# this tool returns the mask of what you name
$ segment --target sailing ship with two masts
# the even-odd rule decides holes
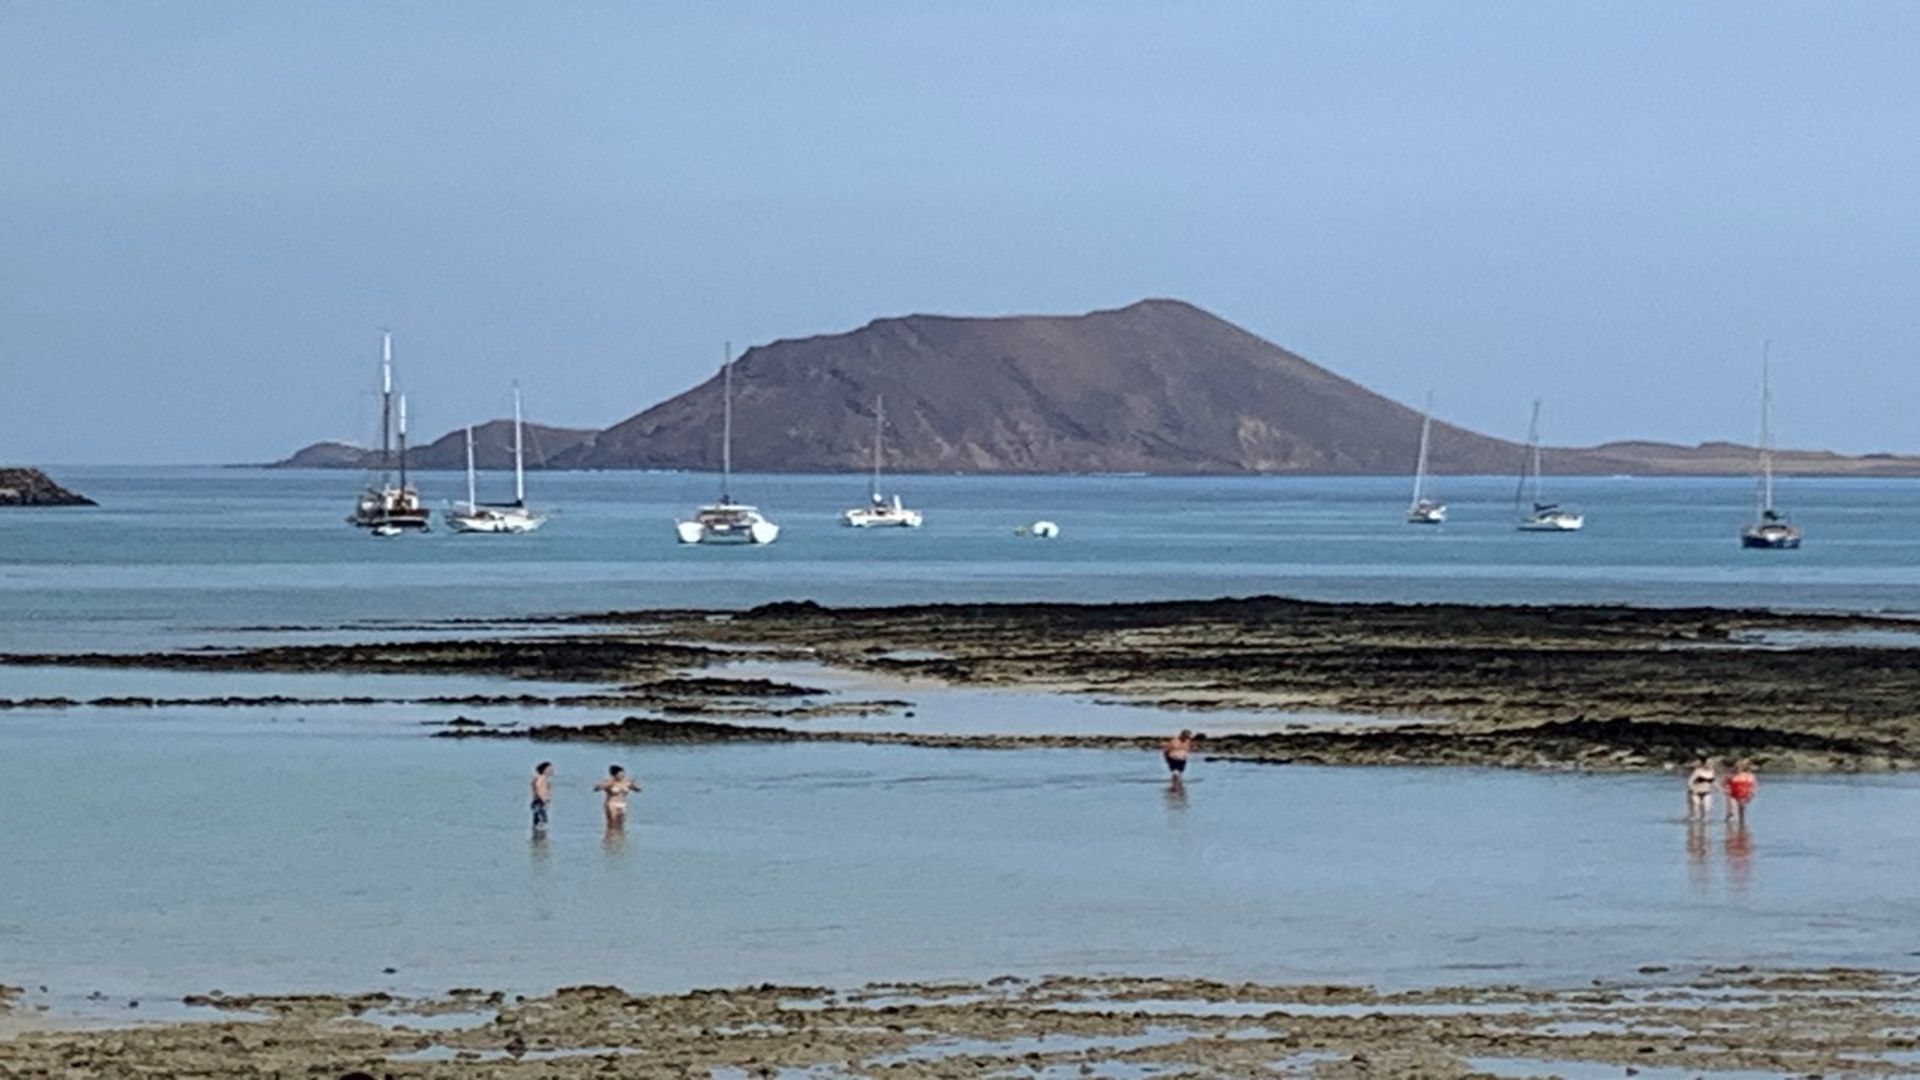
[[[1410,524],[1437,525],[1444,523],[1447,511],[1446,504],[1426,494],[1426,484],[1431,434],[1433,397],[1429,392],[1422,421],[1413,493],[1407,513],[1407,520]]]
[[[1527,458],[1515,496],[1516,526],[1519,531],[1558,533],[1578,531],[1584,527],[1585,516],[1577,511],[1542,499],[1542,453],[1539,429],[1540,401],[1534,400],[1528,434]]]
[[[675,522],[676,536],[682,544],[771,544],[778,538],[780,526],[763,516],[755,506],[734,502],[731,492],[732,377],[733,360],[728,342],[722,367],[723,381],[722,484],[719,502],[698,507],[692,517]]]
[[[860,528],[891,527],[919,528],[924,520],[922,512],[904,507],[900,496],[896,494],[889,499],[882,491],[882,451],[884,431],[884,406],[882,397],[875,396],[875,428],[872,475],[868,505],[845,510],[841,517],[846,526]]]
[[[1775,507],[1772,459],[1773,455],[1771,421],[1772,404],[1770,346],[1763,343],[1763,368],[1755,519],[1741,530],[1740,539],[1743,548],[1785,550],[1798,549],[1804,536],[1801,528],[1791,522]]]
[[[465,440],[468,498],[464,506],[449,509],[444,512],[446,522],[455,532],[479,534],[520,534],[533,532],[546,522],[546,516],[527,507],[525,495],[524,448],[521,392],[517,382],[513,387],[514,500],[509,503],[478,503],[472,426],[465,429]]]
[[[430,526],[430,513],[409,481],[407,461],[407,412],[405,395],[394,392],[392,335],[383,330],[381,410],[381,435],[377,480],[368,484],[347,519],[348,523],[380,536],[391,536],[407,531],[426,532]],[[394,449],[397,435],[397,476]]]

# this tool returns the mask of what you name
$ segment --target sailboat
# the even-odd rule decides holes
[[[1759,473],[1756,495],[1756,519],[1741,530],[1740,539],[1743,548],[1766,549],[1799,549],[1804,533],[1775,508],[1773,497],[1771,410],[1772,404],[1769,344],[1763,344],[1763,368],[1761,418],[1758,453]]]
[[[390,536],[405,531],[427,531],[430,526],[430,513],[408,481],[406,433],[406,401],[404,393],[396,396],[394,389],[391,333],[383,331],[382,366],[381,437],[378,480],[363,491],[347,520],[349,524],[371,530],[375,535]],[[398,472],[396,483],[393,468],[393,438],[397,414]]]
[[[458,533],[518,534],[532,532],[545,523],[547,517],[530,509],[525,500],[524,455],[522,404],[519,386],[515,383],[513,391],[514,500],[509,504],[481,504],[477,500],[473,436],[473,428],[466,428],[466,455],[468,498],[464,508],[449,509],[445,513],[446,522]]]
[[[889,500],[881,491],[882,445],[884,426],[883,398],[875,396],[875,430],[873,456],[873,471],[868,505],[843,511],[842,520],[845,525],[858,528],[887,527],[919,528],[923,523],[923,515],[919,511],[905,508],[897,493]]]
[[[1424,491],[1428,467],[1432,416],[1432,394],[1429,393],[1422,422],[1413,493],[1407,513],[1407,521],[1412,524],[1437,525],[1445,521],[1447,509],[1444,503],[1427,496]]]
[[[691,518],[675,522],[678,541],[685,544],[720,543],[772,544],[777,538],[781,528],[765,517],[754,506],[736,503],[731,496],[732,372],[731,343],[726,346],[723,367],[723,428],[722,485],[719,502],[700,506]]]
[[[1541,499],[1541,449],[1539,429],[1540,400],[1534,400],[1528,435],[1527,462],[1515,495],[1516,527],[1522,532],[1570,532],[1582,529],[1585,522],[1581,513]],[[1525,509],[1524,503],[1530,503],[1531,509]]]

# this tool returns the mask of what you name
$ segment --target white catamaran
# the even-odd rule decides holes
[[[1555,503],[1543,501],[1541,494],[1541,449],[1539,429],[1540,400],[1533,403],[1528,436],[1527,462],[1515,495],[1516,526],[1520,531],[1557,533],[1578,531],[1584,527],[1584,515]]]
[[[720,543],[771,544],[778,538],[780,527],[765,517],[754,506],[737,503],[731,497],[731,442],[732,426],[731,373],[733,364],[730,343],[726,346],[723,368],[723,439],[721,496],[718,502],[699,507],[691,518],[676,521],[676,534],[680,543]]]
[[[465,505],[444,511],[449,526],[459,533],[520,534],[534,531],[546,522],[546,516],[529,508],[525,502],[524,447],[521,393],[517,382],[513,388],[514,500],[503,504],[482,504],[477,501],[473,430],[470,426],[466,429],[466,453],[468,498]]]
[[[924,523],[921,511],[905,508],[897,494],[888,499],[881,490],[882,446],[884,426],[883,399],[876,395],[875,406],[875,430],[873,456],[873,471],[868,505],[845,510],[841,518],[846,526],[859,528],[888,527],[918,528]]]
[[[383,331],[381,417],[381,439],[378,481],[369,484],[360,496],[347,520],[350,525],[368,529],[376,535],[389,536],[405,531],[428,531],[431,514],[408,482],[406,431],[406,402],[404,394],[396,396],[394,389],[392,341],[390,332]],[[394,439],[397,418],[398,467],[396,480],[394,466]]]
[[[1758,452],[1759,472],[1756,496],[1756,519],[1741,530],[1740,537],[1743,548],[1784,550],[1800,548],[1803,537],[1802,529],[1790,522],[1774,505],[1773,486],[1771,414],[1772,402],[1769,343],[1763,345],[1763,367],[1761,417]]]
[[[1422,422],[1413,493],[1407,513],[1407,521],[1412,524],[1435,525],[1444,523],[1447,511],[1445,504],[1427,495],[1425,489],[1428,468],[1432,415],[1432,394],[1429,393]]]

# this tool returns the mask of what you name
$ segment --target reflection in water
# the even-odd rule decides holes
[[[1702,888],[1708,884],[1708,847],[1705,821],[1690,816],[1687,823],[1686,843],[1689,877],[1695,888]]]
[[[610,858],[620,858],[625,856],[627,844],[627,837],[623,826],[609,823],[603,832],[602,843],[603,852]]]
[[[1749,883],[1751,872],[1752,845],[1750,835],[1744,822],[1728,825],[1723,844],[1727,865],[1729,886],[1738,891],[1744,891]]]
[[[549,865],[551,853],[547,832],[544,828],[535,827],[532,831],[529,842],[529,851],[532,867],[536,874],[544,875]]]
[[[1187,790],[1181,777],[1175,775],[1163,791],[1163,799],[1168,810],[1175,813],[1182,813],[1187,809],[1188,803]]]

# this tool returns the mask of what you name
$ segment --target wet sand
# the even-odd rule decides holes
[[[1381,993],[1360,986],[1228,984],[1196,979],[1057,977],[966,983],[873,984],[843,993],[811,987],[764,986],[638,998],[611,987],[581,986],[530,999],[467,989],[428,999],[398,999],[385,994],[186,998],[209,1019],[102,1030],[31,1029],[0,1045],[0,1076],[190,1075],[208,1078],[277,1075],[405,1077],[766,1076],[1179,1076],[1452,1077],[1698,1071],[1721,1075],[1897,1075],[1920,1067],[1920,980],[1913,975],[1841,969],[1763,973],[1737,968],[1683,975],[1648,967],[1634,980],[1555,990],[1484,986]]]
[[[813,688],[767,679],[732,679],[703,674],[749,655],[768,660],[805,660],[851,671],[964,686],[1017,688],[1097,696],[1189,711],[1198,731],[1210,710],[1272,709],[1279,728],[1292,710],[1370,714],[1412,721],[1370,729],[1342,726],[1202,738],[1207,754],[1281,763],[1482,765],[1617,770],[1673,767],[1701,753],[1747,757],[1773,773],[1907,769],[1920,764],[1920,639],[1911,621],[1700,609],[1341,604],[1255,599],[1090,605],[1005,604],[836,609],[805,603],[771,605],[738,613],[675,611],[599,614],[552,621],[556,637],[205,650],[137,655],[5,655],[0,663],[212,671],[475,674],[604,684],[612,691],[513,702],[637,710],[628,722],[588,726],[550,725],[510,733],[516,737],[637,742],[833,740],[980,747],[1139,747],[1138,738],[799,731],[782,722],[831,716],[836,706],[795,703]],[[576,622],[600,628],[588,635],[569,630]]]

